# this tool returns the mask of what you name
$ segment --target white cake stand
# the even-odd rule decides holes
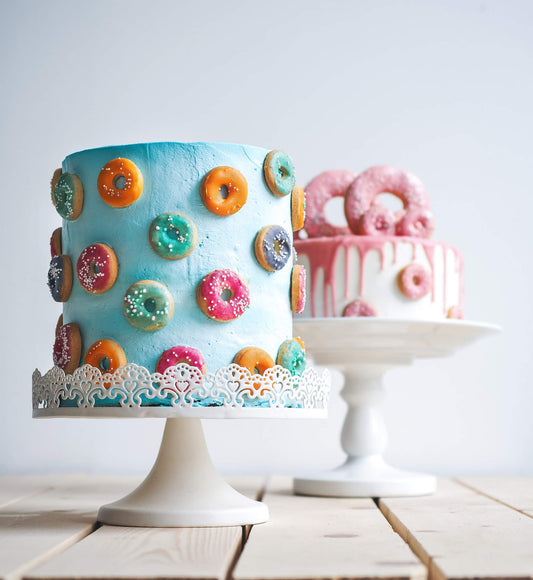
[[[69,376],[55,366],[43,376],[37,369],[33,376],[33,417],[166,417],[166,424],[158,456],[151,471],[139,487],[122,499],[101,507],[97,519],[104,524],[128,526],[171,527],[232,526],[262,523],[268,519],[268,510],[265,504],[245,497],[228,485],[215,469],[208,452],[200,419],[215,418],[249,418],[326,417],[329,391],[329,373],[319,373],[312,368],[295,377],[279,365],[269,369],[262,375],[253,375],[247,370],[233,364],[203,376],[195,367],[181,363],[162,374],[149,372],[146,368],[130,363],[111,374],[102,374],[99,369],[84,364]]]
[[[316,363],[341,370],[346,382],[340,394],[349,406],[341,434],[341,446],[348,456],[344,464],[333,470],[294,479],[294,493],[307,495],[349,497],[379,497],[423,495],[433,493],[436,488],[436,478],[430,475],[396,469],[385,462],[382,456],[387,444],[387,431],[380,407],[384,395],[383,378],[386,372],[396,367],[410,364],[417,358],[429,358],[444,357],[482,337],[501,330],[494,325],[453,320],[438,322],[410,321],[370,318],[319,318],[295,321],[295,335],[301,336]]]

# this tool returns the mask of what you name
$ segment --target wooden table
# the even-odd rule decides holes
[[[0,478],[0,579],[121,578],[186,578],[251,580],[256,579],[358,579],[533,578],[533,479],[515,478],[465,478],[440,481],[437,494],[428,497],[384,499],[341,499],[295,496],[291,494],[291,480],[283,477],[261,478],[234,478],[229,480],[237,489],[268,504],[272,520],[249,530],[239,527],[175,529],[124,528],[98,525],[95,519],[97,507],[123,495],[138,483],[138,479],[76,475],[57,476],[5,476]]]

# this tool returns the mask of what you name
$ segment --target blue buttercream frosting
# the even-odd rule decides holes
[[[269,272],[260,266],[254,254],[254,238],[264,226],[275,224],[284,228],[292,238],[290,196],[276,197],[268,188],[263,175],[263,162],[269,151],[258,147],[231,144],[166,142],[107,147],[74,153],[64,160],[62,170],[79,176],[83,187],[83,210],[75,221],[64,220],[62,232],[63,253],[69,256],[74,267],[83,249],[90,244],[105,243],[113,249],[118,261],[118,275],[113,287],[101,294],[90,294],[81,287],[75,275],[70,299],[64,304],[64,323],[74,322],[79,325],[82,339],[82,356],[95,341],[109,337],[121,345],[128,361],[144,366],[153,373],[160,353],[174,346],[191,346],[202,352],[209,373],[231,363],[235,354],[245,346],[255,346],[265,350],[275,359],[280,344],[293,335],[289,292],[292,263],[275,272]],[[250,293],[250,307],[236,320],[220,322],[208,318],[196,303],[196,287],[203,277],[216,269],[232,269],[247,283]],[[131,285],[142,280],[153,280],[166,286],[174,301],[174,315],[164,328],[150,332],[131,326],[124,313],[124,295]],[[207,171],[222,165],[238,169],[248,181],[248,198],[242,210],[223,218],[205,208],[200,195],[200,184]],[[169,260],[157,255],[150,243],[150,227],[154,219],[165,212],[178,212],[192,219],[198,230],[198,242],[193,251],[183,259]],[[141,171],[144,183],[142,194],[136,202],[125,208],[113,208],[103,201],[97,190],[98,174],[105,164],[119,156],[133,161]]]

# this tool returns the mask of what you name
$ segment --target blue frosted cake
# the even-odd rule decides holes
[[[303,192],[295,183],[293,163],[285,153],[245,145],[206,143],[185,144],[168,142],[107,147],[78,152],[68,156],[52,178],[52,200],[64,223],[51,236],[52,259],[47,280],[54,300],[63,303],[63,315],[57,326],[53,356],[55,365],[69,373],[85,363],[109,373],[131,362],[144,367],[150,372],[163,372],[170,366],[185,362],[203,372],[212,372],[233,362],[260,374],[277,363],[299,374],[306,363],[302,342],[292,337],[292,310],[303,310],[304,274],[300,266],[294,266],[293,231],[303,226]]]

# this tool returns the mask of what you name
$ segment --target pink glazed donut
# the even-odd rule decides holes
[[[375,308],[369,303],[364,300],[360,299],[356,299],[348,304],[344,309],[342,316],[345,317],[372,317],[377,316],[377,312]]]
[[[373,206],[380,206],[378,198],[379,194],[388,193],[393,194],[403,202],[405,208],[396,214],[397,220],[411,210],[417,208],[429,208],[429,198],[421,181],[414,175],[401,169],[389,166],[376,166],[365,171],[358,176],[347,189],[345,200],[345,212],[349,227],[354,234],[361,234],[361,217]]]
[[[400,219],[396,225],[396,235],[403,236],[426,238],[430,238],[433,233],[435,225],[435,220],[432,212],[428,209],[423,209],[417,208],[409,211]]]
[[[360,221],[359,229],[362,235],[375,236],[392,236],[395,232],[395,218],[393,213],[387,208],[379,206],[372,206],[361,216]]]
[[[88,292],[94,294],[102,294],[111,288],[116,281],[118,270],[118,262],[115,253],[107,244],[101,243],[95,243],[85,248],[81,253],[77,262],[77,275],[80,285]]]
[[[305,189],[306,197],[306,213],[305,217],[304,228],[309,237],[316,237],[342,235],[350,234],[350,229],[345,226],[343,227],[335,226],[327,222],[324,213],[326,203],[333,197],[344,197],[348,186],[353,182],[357,175],[354,172],[346,170],[331,170],[322,173],[312,179]]]
[[[197,302],[200,307],[206,316],[217,321],[231,321],[241,316],[250,305],[250,295],[248,287],[239,275],[231,270],[227,269],[216,270],[205,276],[197,286]]]
[[[417,300],[423,297],[430,292],[432,285],[432,274],[423,266],[416,263],[411,263],[399,272],[397,280],[400,291],[408,298],[413,300]]]
[[[177,346],[166,350],[160,355],[156,365],[156,372],[160,373],[164,373],[167,368],[174,366],[180,363],[186,363],[199,369],[204,375],[206,371],[206,365],[202,353],[197,349],[185,346]]]

